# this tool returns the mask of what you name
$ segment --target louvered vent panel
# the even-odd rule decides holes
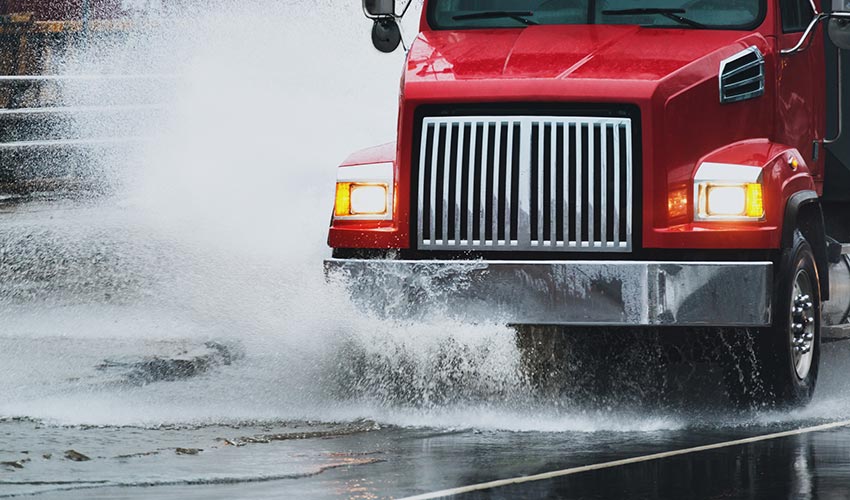
[[[723,61],[720,70],[720,103],[728,103],[741,101],[758,97],[764,94],[765,88],[765,76],[764,59],[759,49],[753,46]]]

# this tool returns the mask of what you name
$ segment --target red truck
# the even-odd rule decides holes
[[[401,83],[397,142],[355,153],[339,167],[334,213],[328,239],[334,255],[324,263],[327,274],[344,278],[357,300],[385,310],[395,303],[436,305],[448,314],[515,325],[681,329],[710,327],[753,336],[757,375],[768,403],[799,406],[811,400],[817,380],[822,339],[850,334],[850,144],[842,134],[842,93],[841,48],[850,48],[850,1],[833,0],[824,13],[814,0],[586,0],[425,0],[418,36],[409,48]],[[364,13],[374,21],[373,40],[379,50],[391,52],[401,41],[394,1],[364,0]]]

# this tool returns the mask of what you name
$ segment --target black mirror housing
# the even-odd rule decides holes
[[[395,0],[363,0],[363,7],[366,14],[372,17],[395,17]]]
[[[400,27],[394,18],[383,18],[375,20],[372,31],[372,42],[376,49],[384,53],[390,53],[396,50],[401,43],[402,37]]]
[[[850,50],[850,0],[833,0],[831,18],[829,22],[828,30],[831,41],[839,48],[843,50]]]
[[[833,18],[829,23],[828,31],[831,40],[836,47],[843,50],[850,50],[850,18],[845,19]]]

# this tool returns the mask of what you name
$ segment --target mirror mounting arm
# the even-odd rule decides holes
[[[789,49],[781,49],[780,54],[784,56],[792,55],[804,51],[808,47],[807,43],[814,30],[820,22],[832,19],[850,21],[850,12],[835,12],[833,13],[820,13],[816,14],[796,45]]]
[[[835,144],[841,139],[843,131],[843,99],[842,68],[842,62],[841,51],[837,49],[837,65],[836,70],[837,78],[837,90],[838,112],[838,116],[837,133],[835,137],[830,139],[824,139],[820,142],[825,145]]]
[[[819,23],[825,20],[829,17],[829,14],[823,13],[818,13],[812,20],[796,45],[789,49],[782,49],[780,52],[781,55],[792,55],[806,50],[808,41],[810,36]]]

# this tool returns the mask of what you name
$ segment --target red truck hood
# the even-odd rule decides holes
[[[686,67],[691,63],[741,39],[745,34],[733,31],[678,29],[659,29],[620,25],[562,25],[558,26],[533,26],[520,29],[434,31],[422,33],[412,47],[408,59],[407,82],[445,80],[530,79],[594,79],[658,81]]]

